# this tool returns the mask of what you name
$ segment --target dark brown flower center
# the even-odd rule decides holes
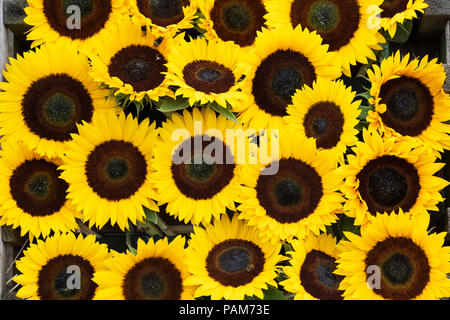
[[[65,205],[68,185],[65,181],[59,178],[60,172],[57,168],[57,164],[43,160],[39,160],[35,159],[26,161],[16,168],[9,180],[11,195],[16,202],[17,206],[30,215],[38,217],[48,216],[58,212]]]
[[[318,205],[323,195],[323,191],[322,180],[315,169],[300,160],[290,158],[288,159],[281,159],[278,164],[279,170],[276,175],[260,175],[256,187],[257,197],[261,206],[266,210],[266,214],[280,223],[294,223],[306,218],[314,212]]]
[[[85,167],[85,171],[88,183],[92,190],[102,198],[112,201],[117,201],[128,198],[135,194],[144,183],[147,175],[147,162],[145,157],[138,148],[128,142],[116,140],[110,140],[99,145],[92,151],[88,157]]]
[[[344,121],[344,117],[339,107],[332,102],[319,102],[311,107],[305,116],[303,125],[305,129],[305,133],[307,137],[311,137],[316,139],[316,143],[318,148],[330,149],[336,146],[340,140],[343,131]]]
[[[349,43],[354,36],[359,27],[360,18],[360,6],[356,0],[296,0],[292,3],[290,15],[291,22],[294,27],[300,24],[312,31],[315,30],[322,36],[324,43],[330,45],[330,51],[337,51]]]
[[[117,77],[125,83],[131,85],[136,92],[147,91],[157,88],[164,80],[166,76],[162,73],[167,71],[165,65],[167,62],[164,56],[159,51],[148,46],[138,45],[132,45],[122,49],[113,56],[108,67],[110,77]]]
[[[358,189],[363,199],[367,204],[369,212],[373,215],[386,212],[390,213],[393,211],[397,212],[401,208],[404,212],[408,212],[415,204],[421,187],[417,169],[405,159],[393,156],[383,156],[368,162],[362,170],[358,173],[357,178],[360,182]]]
[[[434,113],[434,101],[429,89],[419,80],[411,77],[402,76],[395,79],[389,80],[381,86],[380,94],[381,102],[387,105],[387,111],[381,115],[384,124],[393,129],[402,135],[415,136],[419,135],[430,126]]]
[[[219,282],[224,286],[229,286],[238,287],[252,282],[254,278],[260,274],[264,270],[265,259],[264,254],[259,246],[249,241],[237,239],[230,239],[222,242],[214,246],[209,253],[205,263],[210,277]]]
[[[423,249],[410,239],[401,237],[391,237],[378,243],[369,251],[365,260],[366,268],[376,266],[380,268],[381,276],[379,288],[373,288],[374,292],[386,299],[405,300],[412,299],[420,295],[430,280],[430,266],[429,261]]]
[[[186,7],[190,5],[190,0],[137,0],[137,5],[140,12],[142,14],[151,20],[151,22],[159,26],[166,27],[173,24],[176,24],[184,19],[183,7]]]
[[[262,61],[256,71],[252,86],[252,91],[255,101],[259,108],[272,115],[277,116],[287,116],[286,108],[292,101],[292,97],[296,91],[306,85],[310,86],[316,78],[315,68],[307,58],[301,53],[290,50],[277,50]]]
[[[23,97],[22,104],[22,113],[25,122],[30,130],[38,136],[50,140],[61,141],[67,141],[71,139],[71,134],[77,132],[77,125],[83,121],[90,122],[92,118],[94,108],[92,99],[89,92],[81,82],[66,74],[53,74],[40,79],[32,83]]]
[[[234,176],[235,165],[233,156],[228,146],[218,139],[204,136],[196,136],[183,142],[175,151],[174,156],[182,161],[175,161],[174,157],[171,169],[174,181],[181,193],[188,197],[196,200],[209,199],[224,189],[230,183]],[[199,147],[196,151],[196,145]]]
[[[196,90],[207,93],[223,93],[227,92],[232,88],[236,81],[234,74],[230,69],[220,64],[213,61],[201,60],[197,60],[186,65],[183,71],[184,79],[187,84]]]
[[[214,6],[211,11],[210,15],[214,25],[214,29],[221,40],[232,41],[241,46],[248,46],[253,44],[256,38],[257,31],[260,31],[265,24],[264,16],[267,12],[261,0],[218,0],[214,2]]]
[[[305,290],[314,297],[321,300],[343,300],[342,294],[343,292],[338,290],[340,283],[344,277],[334,274],[336,267],[336,259],[318,250],[311,250],[306,256],[300,271],[300,281]]]
[[[183,284],[181,274],[175,265],[166,258],[152,258],[154,257],[144,259],[133,266],[126,275],[123,282],[123,293],[126,300],[180,300],[183,292]]]
[[[43,300],[93,300],[97,286],[92,280],[95,270],[89,261],[80,256],[69,254],[67,255],[61,255],[51,259],[45,264],[39,272],[38,281],[38,296]]]
[[[384,0],[380,7],[383,11],[381,13],[381,17],[384,18],[390,18],[394,17],[397,13],[401,13],[407,9],[408,0]]]
[[[72,39],[79,39],[84,40],[89,38],[100,32],[105,26],[112,12],[112,7],[111,0],[43,0],[43,11],[50,27],[62,36],[68,37]]]

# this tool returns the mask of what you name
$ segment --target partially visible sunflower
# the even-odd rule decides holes
[[[171,37],[165,37],[158,46],[155,42],[159,37],[149,31],[143,32],[140,25],[132,22],[130,18],[126,17],[121,22],[121,24],[102,34],[97,41],[95,51],[89,55],[92,62],[92,69],[91,76],[98,82],[106,85],[109,89],[113,90],[116,96],[120,94],[126,96],[131,100],[141,101],[144,98],[158,101],[160,97],[167,96],[173,96],[173,92],[168,87],[165,73],[167,70],[166,66],[168,53],[171,48],[176,46],[177,40]]]
[[[355,128],[358,122],[360,100],[354,101],[356,93],[352,91],[351,87],[346,87],[342,81],[336,82],[320,78],[313,83],[312,87],[306,86],[295,94],[292,99],[292,104],[287,107],[287,113],[290,115],[285,118],[287,124],[301,135],[302,139],[311,138],[316,139],[316,145],[325,152],[330,160],[342,163],[348,147],[353,146],[357,140],[356,136],[358,132]]]
[[[262,31],[263,27],[266,27],[266,21],[264,17],[267,14],[266,5],[267,0],[199,0],[199,6],[204,16],[200,21],[199,26],[206,30],[205,37],[208,39],[220,39],[223,41],[231,41],[245,49],[253,49],[258,31]]]
[[[130,7],[133,20],[140,24],[142,26],[149,26],[154,34],[159,36],[168,37],[174,36],[179,31],[183,29],[189,29],[193,27],[193,23],[192,22],[196,14],[198,7],[197,2],[200,0],[167,0],[163,1],[153,0],[130,0]]]
[[[344,234],[349,240],[342,243],[343,250],[337,261],[338,265],[335,273],[345,277],[341,282],[339,289],[344,291],[344,299],[357,300],[432,300],[450,296],[450,279],[446,278],[450,271],[450,247],[443,247],[446,233],[428,234],[427,230],[429,226],[429,215],[423,215],[412,217],[405,214],[377,215],[370,226],[359,236],[348,232]]]
[[[289,26],[273,30],[266,30],[258,33],[251,63],[250,68],[246,75],[248,80],[243,88],[248,97],[247,101],[232,106],[232,110],[239,113],[239,120],[244,126],[259,129],[281,128],[285,125],[283,117],[287,116],[286,107],[292,103],[292,97],[296,91],[305,85],[310,86],[317,78],[322,77],[333,80],[340,76],[340,67],[334,64],[333,58],[334,54],[327,52],[327,46],[322,45],[322,40],[318,34],[299,27],[293,29]]]
[[[417,18],[417,12],[423,13],[428,6],[425,0],[384,0],[380,6],[382,10],[381,15],[381,27],[388,32],[391,38],[394,38],[397,30],[398,24],[403,24],[407,20],[412,20],[413,18]]]
[[[72,200],[78,211],[83,213],[84,220],[89,221],[89,227],[95,225],[100,228],[110,221],[111,225],[117,224],[123,230],[129,228],[129,222],[136,225],[136,221],[142,221],[145,215],[142,205],[154,211],[159,211],[156,203],[152,200],[155,196],[154,188],[150,180],[151,163],[158,132],[155,128],[156,124],[150,122],[148,118],[140,123],[130,115],[126,117],[122,111],[118,117],[113,111],[109,113],[94,115],[92,123],[78,126],[79,134],[73,136],[73,141],[68,143],[68,150],[63,160],[61,177],[69,183],[68,193],[67,197]]]
[[[218,40],[207,40],[203,38],[198,38],[188,42],[184,41],[170,52],[167,65],[168,71],[167,76],[169,85],[178,87],[175,94],[189,98],[190,106],[198,102],[205,104],[209,102],[216,102],[223,107],[227,108],[227,102],[232,105],[240,105],[246,96],[241,90],[245,83],[241,78],[244,76],[246,70],[245,63],[249,60],[248,55],[244,52],[236,45],[231,42],[225,42]]]
[[[128,0],[27,0],[29,6],[25,8],[26,16],[24,22],[33,27],[27,36],[27,40],[33,41],[31,46],[35,47],[45,43],[50,43],[61,41],[65,46],[74,47],[82,50],[88,52],[95,48],[99,37],[107,30],[117,24],[128,10]]]
[[[152,178],[157,189],[159,205],[167,204],[166,211],[178,219],[195,224],[210,222],[212,217],[217,218],[228,209],[235,210],[235,199],[241,191],[240,171],[242,164],[239,151],[241,147],[247,148],[242,143],[247,144],[245,134],[239,125],[221,115],[217,116],[211,108],[195,109],[191,112],[184,110],[182,115],[174,113],[171,119],[164,123],[160,131],[161,140],[157,143],[152,167],[154,171]],[[237,136],[230,136],[227,131],[237,133]],[[234,139],[239,136],[245,140],[239,139],[236,144]]]
[[[266,16],[269,27],[276,27],[288,25],[295,27],[300,26],[316,32],[323,38],[323,44],[329,45],[329,51],[336,53],[334,63],[342,67],[344,74],[351,76],[350,66],[359,63],[367,64],[369,59],[376,61],[376,56],[373,50],[382,50],[380,43],[386,43],[384,37],[378,32],[379,22],[374,15],[380,12],[379,7],[383,0],[267,0],[268,13]]]
[[[336,213],[342,206],[343,199],[337,191],[342,181],[341,177],[333,170],[335,164],[330,161],[326,154],[316,149],[315,141],[311,138],[302,140],[296,132],[281,130],[278,138],[279,150],[279,155],[272,154],[272,159],[265,164],[251,165],[244,166],[241,172],[241,180],[245,187],[237,200],[240,204],[237,209],[241,212],[239,218],[247,220],[247,224],[258,227],[261,234],[276,240],[290,240],[294,237],[304,238],[310,231],[317,234],[325,230],[325,226],[337,221]]]
[[[281,243],[275,244],[261,238],[257,229],[247,225],[244,221],[240,221],[235,214],[231,220],[224,214],[220,220],[215,220],[214,224],[208,224],[205,228],[195,227],[187,249],[187,265],[192,275],[187,279],[187,283],[197,287],[195,291],[195,297],[210,296],[214,300],[224,299],[231,300],[242,300],[246,297],[258,297],[262,299],[264,295],[263,289],[267,289],[269,284],[276,287],[276,267],[279,262],[284,259],[279,253],[281,248]]]
[[[84,237],[80,234],[76,237],[73,233],[63,234],[56,233],[55,235],[44,240],[38,240],[24,251],[24,256],[16,262],[16,267],[21,273],[12,279],[22,286],[17,293],[17,298],[33,300],[91,300],[95,298],[99,291],[92,279],[94,274],[105,270],[104,261],[110,255],[107,245],[98,243],[94,235]],[[74,272],[79,276],[79,283],[73,280]],[[74,288],[69,287],[70,283]]]
[[[186,284],[186,280],[190,274],[186,263],[185,240],[182,236],[178,236],[169,243],[167,238],[162,239],[155,242],[151,237],[146,244],[142,239],[138,239],[137,248],[137,252],[135,256],[131,252],[123,253],[118,253],[104,262],[109,270],[96,272],[92,280],[99,285],[98,292],[96,299],[105,300],[193,300],[193,296],[194,288]]]
[[[436,163],[436,157],[430,148],[417,142],[400,141],[392,137],[381,137],[377,132],[364,130],[363,134],[364,142],[358,142],[353,149],[354,155],[348,155],[348,164],[340,168],[342,174],[346,179],[341,189],[347,199],[344,205],[344,211],[348,216],[356,218],[355,223],[359,225],[364,225],[369,222],[379,213],[389,213],[402,211],[411,215],[428,214],[427,210],[436,211],[438,202],[443,201],[440,191],[447,186],[449,182],[433,175],[443,167],[444,163]]]
[[[372,97],[371,102],[375,107],[375,111],[369,111],[368,120],[371,128],[376,129],[388,135],[399,137],[408,141],[412,138],[418,139],[433,148],[437,154],[445,149],[450,149],[450,124],[446,123],[450,120],[450,97],[443,90],[446,74],[442,65],[437,63],[436,59],[429,61],[427,56],[421,59],[410,60],[410,55],[408,54],[402,58],[398,50],[394,55],[382,61],[381,66],[373,66],[373,70],[368,70],[368,75],[372,84],[370,92]]]
[[[109,91],[101,89],[88,75],[90,68],[87,58],[72,47],[57,43],[42,46],[34,51],[24,53],[23,57],[10,58],[10,64],[6,66],[5,78],[7,82],[0,83],[0,112],[0,135],[11,141],[23,141],[31,149],[36,150],[39,154],[51,157],[60,157],[66,149],[65,142],[72,140],[70,136],[78,131],[76,125],[83,121],[90,122],[94,112],[111,109],[115,107],[112,99],[106,99]]]
[[[56,159],[51,160],[36,154],[21,143],[12,143],[6,140],[2,145],[2,150],[0,154],[0,225],[10,225],[14,228],[20,228],[21,237],[28,233],[31,238],[41,236],[45,238],[52,232],[65,232],[79,228],[75,219],[79,217],[71,201],[67,197],[69,185],[59,177],[61,172],[57,169],[60,161]]]
[[[336,264],[341,249],[334,237],[324,233],[318,236],[316,235],[309,235],[303,240],[293,240],[291,243],[293,251],[286,252],[291,256],[289,261],[291,265],[283,267],[284,274],[289,278],[279,283],[289,292],[295,293],[294,300],[343,300],[342,293],[344,293],[338,289],[343,277],[335,274]]]

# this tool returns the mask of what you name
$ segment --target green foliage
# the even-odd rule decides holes
[[[168,98],[162,99],[161,102],[157,108],[158,111],[165,113],[175,112],[180,110],[184,110],[190,106],[189,103],[188,99],[181,97],[183,96],[179,96],[175,98],[177,99]]]
[[[229,103],[228,105],[227,103],[227,108],[225,108],[221,106],[216,102],[211,102],[213,103],[209,103],[209,107],[211,108],[218,113],[226,117],[227,119],[239,124],[239,123],[235,115],[231,112]]]

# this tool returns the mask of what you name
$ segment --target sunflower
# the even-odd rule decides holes
[[[203,0],[199,2],[199,6],[204,16],[199,22],[199,26],[206,31],[205,36],[208,39],[220,39],[224,41],[231,41],[245,49],[253,49],[257,35],[257,32],[262,30],[266,25],[266,21],[264,17],[267,13],[265,4],[268,0]]]
[[[446,74],[442,65],[437,63],[436,59],[429,61],[427,56],[421,59],[410,60],[409,53],[402,58],[399,50],[394,55],[382,61],[381,66],[375,66],[367,73],[372,84],[370,92],[372,97],[371,102],[375,107],[375,111],[370,111],[367,120],[372,128],[376,129],[386,134],[406,139],[419,139],[434,149],[437,154],[445,149],[450,149],[450,125],[446,122],[450,121],[450,97],[443,90]]]
[[[72,203],[66,198],[69,185],[59,177],[61,171],[57,169],[60,161],[55,159],[51,160],[37,155],[22,143],[13,143],[4,140],[0,154],[0,225],[11,225],[15,228],[20,227],[22,237],[28,232],[30,237],[46,237],[52,232],[65,232],[79,228],[75,220],[78,216]]]
[[[177,31],[184,29],[189,29],[193,27],[192,21],[197,13],[197,0],[167,0],[163,1],[153,0],[130,0],[130,7],[133,20],[140,24],[142,26],[149,26],[154,34],[160,36],[169,37],[175,35]]]
[[[241,179],[246,188],[241,192],[237,201],[242,204],[236,208],[241,212],[239,218],[246,219],[248,224],[257,227],[263,235],[267,235],[273,239],[290,240],[295,236],[301,239],[310,231],[318,235],[320,231],[325,231],[325,226],[335,222],[337,218],[335,212],[342,207],[341,203],[343,200],[337,192],[342,180],[333,168],[333,163],[329,161],[326,154],[316,149],[315,141],[311,138],[302,140],[298,133],[282,130],[278,136],[279,154],[268,161],[261,161],[259,165],[250,165],[244,166],[241,172]],[[270,163],[264,166],[263,162]]]
[[[203,38],[198,38],[187,42],[185,41],[171,51],[169,55],[168,71],[167,76],[170,85],[178,87],[175,94],[189,98],[189,102],[192,106],[197,103],[205,104],[211,102],[216,102],[221,106],[226,108],[228,104],[237,105],[247,97],[242,91],[242,87],[246,83],[240,79],[245,75],[246,66],[245,62],[249,60],[249,56],[236,45],[231,42],[226,42],[215,40],[207,40]]]
[[[375,15],[380,11],[378,7],[383,0],[267,0],[267,6],[268,10],[267,23],[270,27],[289,25],[293,27],[300,26],[307,28],[311,31],[315,30],[323,39],[323,43],[329,45],[329,51],[336,53],[335,64],[341,66],[344,73],[350,77],[350,66],[359,62],[367,65],[369,59],[376,61],[376,56],[373,50],[382,50],[380,43],[385,43],[385,39],[378,31],[379,27]]]
[[[21,140],[31,149],[35,150],[41,155],[52,157],[61,157],[66,148],[65,142],[71,140],[71,134],[77,131],[76,125],[83,121],[90,122],[94,112],[115,108],[112,99],[105,99],[108,95],[108,91],[98,88],[98,86],[88,75],[90,67],[86,58],[71,47],[58,43],[43,46],[35,51],[26,52],[23,57],[11,58],[4,75],[7,82],[0,83],[0,112],[0,135],[13,142]]]
[[[134,224],[138,221],[142,221],[145,215],[142,206],[155,211],[160,211],[152,199],[155,195],[154,189],[149,178],[151,172],[150,163],[158,132],[155,128],[155,123],[151,124],[148,118],[139,124],[130,114],[127,118],[122,111],[119,116],[113,113],[95,115],[91,124],[84,123],[78,127],[80,133],[73,136],[73,141],[68,143],[69,149],[63,159],[63,163],[60,167],[63,171],[60,176],[70,184],[67,197],[72,200],[78,211],[83,213],[84,220],[89,221],[90,228],[95,224],[99,229],[109,221],[113,226],[117,223],[122,230],[129,228],[129,220]]]
[[[358,132],[355,128],[358,122],[360,100],[354,101],[356,94],[350,87],[346,87],[342,80],[336,82],[320,78],[313,83],[312,87],[305,86],[302,90],[297,92],[292,99],[292,104],[287,107],[287,113],[290,115],[285,118],[287,124],[293,129],[298,131],[302,138],[315,138],[317,147],[323,149],[330,161],[333,159],[342,163],[343,161],[343,156],[346,152],[348,146],[354,146]]]
[[[131,100],[141,101],[144,98],[158,101],[161,96],[173,96],[173,92],[168,87],[165,73],[167,69],[165,65],[167,62],[167,55],[171,47],[174,47],[176,40],[170,37],[165,37],[157,47],[155,42],[158,37],[150,32],[143,33],[139,24],[133,22],[128,18],[124,18],[121,24],[105,33],[98,39],[95,52],[90,55],[92,63],[92,70],[91,75],[96,81],[101,83],[113,90],[116,96],[120,94],[127,96]]]
[[[241,192],[240,179],[240,169],[246,160],[241,158],[240,148],[247,144],[245,134],[239,125],[221,115],[217,116],[211,108],[195,109],[191,113],[184,109],[183,115],[174,113],[171,119],[164,123],[160,131],[161,140],[156,144],[152,179],[157,189],[159,205],[167,204],[166,212],[182,221],[198,224],[202,222],[209,223],[212,217],[218,218],[220,214],[226,213],[226,209],[235,210],[234,198]],[[237,144],[234,143],[236,136],[239,140]],[[234,132],[238,135],[230,135],[229,132]]]
[[[108,270],[96,272],[92,280],[99,285],[98,292],[96,299],[105,300],[193,300],[193,296],[194,288],[186,284],[186,280],[190,274],[187,267],[186,261],[185,240],[182,236],[178,236],[169,243],[167,237],[156,242],[151,238],[146,244],[142,239],[138,239],[136,256],[129,252],[116,254],[111,258],[105,261]]]
[[[224,299],[231,300],[243,300],[246,296],[263,298],[263,289],[267,289],[268,285],[277,286],[275,281],[276,275],[276,265],[284,258],[279,255],[281,244],[275,244],[260,237],[257,229],[249,226],[235,216],[230,220],[226,214],[219,220],[215,220],[214,224],[209,224],[205,228],[195,227],[187,249],[187,265],[192,275],[187,279],[187,283],[197,287],[195,291],[195,297],[210,296],[214,300]]]
[[[382,9],[380,22],[382,28],[388,32],[391,38],[395,38],[394,37],[396,33],[398,24],[403,24],[407,20],[412,20],[413,18],[417,18],[417,12],[423,13],[428,6],[425,0],[384,0],[380,6],[381,10]]]
[[[382,138],[377,132],[364,130],[363,134],[364,142],[358,142],[353,150],[354,155],[348,155],[348,165],[341,167],[341,173],[346,179],[341,189],[348,201],[344,204],[344,211],[348,216],[356,218],[355,223],[359,225],[364,225],[372,220],[377,213],[387,213],[403,211],[412,215],[419,214],[427,214],[427,210],[437,211],[437,203],[444,200],[439,192],[448,185],[448,181],[432,175],[444,167],[444,163],[438,163],[431,149],[423,144],[397,140],[393,137]]]
[[[340,250],[336,240],[333,236],[324,233],[318,236],[314,235],[307,236],[304,240],[294,240],[290,243],[293,250],[288,252],[291,257],[289,266],[283,267],[284,274],[289,278],[279,283],[289,292],[296,293],[294,300],[343,300],[342,294],[343,292],[338,289],[343,277],[334,274],[336,267],[336,260],[339,256]]]
[[[337,260],[338,264],[335,273],[345,277],[341,283],[339,289],[344,291],[344,299],[361,300],[409,300],[418,299],[432,300],[450,296],[450,279],[445,275],[450,273],[450,247],[443,247],[445,233],[434,234],[428,234],[429,215],[424,215],[411,217],[402,213],[392,215],[383,214],[377,215],[373,222],[360,236],[350,233],[344,234],[350,240],[342,243],[342,252]]]
[[[255,129],[273,128],[277,129],[285,125],[282,117],[287,116],[286,108],[292,101],[292,97],[296,91],[306,85],[310,86],[319,77],[334,79],[340,76],[340,67],[335,65],[333,61],[334,54],[328,53],[327,46],[321,44],[322,40],[315,32],[310,33],[307,29],[303,30],[299,27],[292,29],[289,25],[282,28],[270,31],[266,29],[258,34],[256,41],[250,68],[247,72],[247,81],[244,90],[248,97],[243,103],[232,106],[232,110],[240,113],[238,120],[245,125]]]
[[[84,237],[80,234],[76,237],[73,233],[63,234],[57,233],[44,241],[38,240],[25,250],[21,259],[16,262],[16,267],[21,273],[12,279],[22,286],[17,293],[18,298],[33,300],[93,300],[98,293],[97,285],[92,280],[94,273],[105,270],[104,261],[110,255],[107,245],[96,242],[95,236],[91,235]]]
[[[33,41],[31,47],[35,47],[45,43],[51,43],[59,41],[63,42],[65,46],[75,47],[88,52],[95,47],[99,37],[107,30],[117,24],[123,16],[128,10],[128,0],[27,0],[29,6],[25,8],[26,15],[24,22],[33,27],[27,36],[27,40]]]

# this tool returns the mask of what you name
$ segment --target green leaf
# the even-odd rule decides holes
[[[134,255],[138,254],[137,253],[137,250],[132,246],[131,239],[131,231],[127,230],[126,233],[126,244],[128,248],[129,251]]]
[[[355,218],[353,218],[349,217],[344,214],[343,213],[340,217],[338,225],[339,234],[340,233],[342,238],[346,239],[344,232],[350,232],[355,234],[360,235],[360,226],[357,226],[354,224]]]
[[[363,131],[363,129],[368,129],[369,127],[369,122],[365,121],[360,121],[355,127],[355,129],[359,131]]]
[[[366,91],[361,93],[360,93],[355,96],[355,98],[363,98],[367,100],[368,100],[372,97],[371,96],[370,92]]]
[[[264,296],[264,300],[286,300],[286,298],[283,293],[283,292],[274,287],[269,285],[267,290],[263,290]]]
[[[158,217],[157,212],[154,211],[149,209],[144,206],[144,211],[146,215],[146,220],[155,224],[157,224],[158,220]]]
[[[175,100],[171,98],[168,98],[164,99],[157,109],[161,112],[174,112],[180,110],[186,109],[190,106],[189,103],[188,99],[181,97],[183,96],[178,96]]]
[[[397,27],[396,33],[392,39],[390,41],[397,43],[403,43],[407,42],[410,36],[412,30],[413,24],[412,20],[407,20],[402,24],[398,24]]]
[[[229,108],[225,108],[219,105],[215,102],[211,102],[213,103],[209,103],[209,106],[215,111],[224,116],[228,119],[238,124],[240,124],[239,123],[235,115],[231,112]]]

